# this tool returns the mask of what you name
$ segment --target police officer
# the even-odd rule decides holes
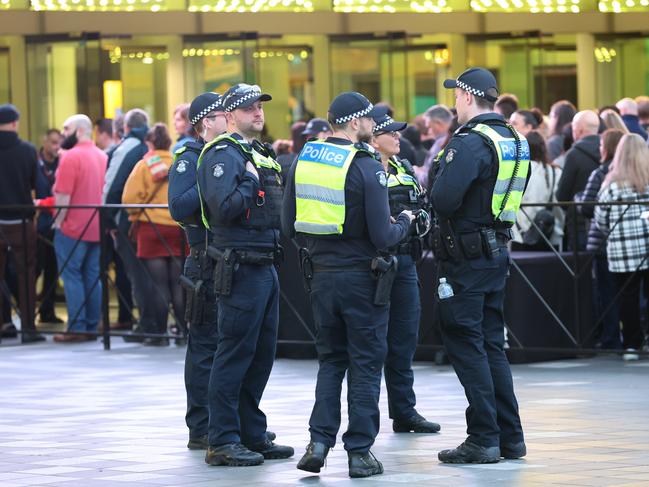
[[[446,80],[443,86],[455,89],[456,107],[460,126],[437,161],[439,165],[431,192],[432,205],[440,224],[433,232],[433,246],[436,256],[440,261],[438,271],[439,282],[438,295],[443,340],[450,360],[464,388],[469,404],[466,414],[468,439],[455,449],[441,451],[437,457],[444,463],[495,463],[502,457],[519,458],[527,454],[510,369],[504,350],[504,323],[503,308],[505,285],[510,261],[506,244],[519,207],[529,172],[529,147],[526,140],[492,110],[498,95],[496,80],[488,70],[471,67],[456,79]]]
[[[374,117],[375,125],[371,144],[380,155],[382,165],[388,176],[388,195],[391,215],[396,218],[403,209],[414,211],[419,215],[408,236],[401,242],[387,250],[397,256],[398,268],[391,292],[387,342],[388,349],[384,369],[388,398],[389,417],[393,420],[393,432],[437,433],[440,429],[439,424],[428,421],[415,410],[416,399],[413,387],[414,378],[412,363],[417,344],[421,310],[416,263],[421,257],[423,247],[420,235],[428,230],[430,221],[429,216],[425,209],[427,204],[425,192],[418,182],[410,162],[397,156],[400,146],[399,132],[406,128],[407,123],[394,121],[388,114],[387,108],[381,108],[379,113]]]
[[[316,345],[319,362],[315,402],[309,424],[311,440],[296,468],[311,472],[319,472],[330,448],[334,447],[340,424],[340,398],[342,381],[347,371],[349,424],[342,441],[348,454],[349,476],[364,477],[383,473],[383,466],[369,451],[379,430],[379,401],[381,370],[385,359],[389,293],[377,295],[378,288],[385,290],[384,282],[377,282],[371,272],[373,264],[381,278],[394,277],[392,262],[377,259],[378,250],[397,244],[407,235],[413,216],[411,211],[404,211],[391,224],[387,193],[387,175],[368,143],[372,136],[374,108],[364,95],[356,92],[345,92],[336,97],[329,107],[329,119],[334,133],[324,141],[311,141],[305,145],[288,174],[282,217],[282,229],[287,236],[304,235],[310,256],[303,259],[303,272],[311,287],[311,304],[317,328]]]
[[[279,282],[274,264],[278,249],[282,187],[279,165],[257,140],[264,126],[263,102],[271,100],[271,96],[263,93],[257,85],[237,84],[227,91],[222,100],[228,131],[205,146],[198,162],[198,180],[204,222],[212,232],[212,244],[208,249],[209,255],[215,259],[215,291],[218,297],[218,343],[213,362],[209,388],[210,419],[208,435],[209,447],[204,461],[212,465],[244,466],[261,464],[266,459],[288,458],[294,454],[293,448],[274,444],[266,435],[266,417],[258,407],[273,365],[279,320]]]
[[[221,105],[221,95],[208,91],[196,97],[192,102],[189,109],[190,122],[199,136],[196,140],[186,142],[174,155],[175,159],[169,173],[168,201],[171,216],[184,228],[190,248],[190,255],[185,261],[184,276],[181,281],[187,292],[186,321],[190,327],[185,363],[185,385],[187,396],[187,410],[185,418],[189,431],[188,449],[208,449],[207,435],[209,415],[208,402],[208,387],[213,358],[217,342],[216,309],[212,278],[212,262],[206,254],[206,246],[211,240],[211,235],[201,222],[200,199],[196,182],[197,162],[204,145],[226,130],[225,118]]]

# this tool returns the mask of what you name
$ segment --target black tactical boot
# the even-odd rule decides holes
[[[325,462],[329,449],[325,444],[311,441],[307,446],[305,453],[298,463],[297,466],[298,469],[314,473],[319,473]]]
[[[384,473],[383,466],[369,450],[367,453],[362,453],[348,452],[348,456],[349,476],[352,478],[356,478],[367,477]]]
[[[413,432],[418,433],[435,433],[439,432],[441,428],[439,424],[428,421],[421,415],[415,412],[411,417],[403,419],[395,419],[393,422],[393,431],[397,433]]]
[[[526,454],[526,446],[524,442],[517,443],[501,444],[500,451],[501,449],[501,456],[507,459],[518,459],[524,457]]]
[[[205,435],[194,437],[190,437],[188,444],[187,443],[187,448],[191,450],[207,450],[209,446],[207,433]]]
[[[294,449],[289,446],[278,445],[267,439],[266,441],[253,445],[247,445],[247,448],[254,452],[262,454],[264,459],[284,459],[292,457],[294,454]]]
[[[260,465],[264,462],[264,458],[262,454],[251,451],[243,445],[239,443],[231,443],[214,447],[209,445],[205,458],[205,462],[211,465],[217,466],[221,465],[230,466],[253,466]]]
[[[466,441],[455,449],[445,450],[438,453],[438,458],[442,463],[463,464],[474,463],[478,464],[493,463],[499,462],[500,458],[500,451],[499,447],[485,447]]]
[[[268,440],[273,441],[276,439],[276,435],[274,432],[270,431],[267,430],[266,435],[268,439]]]

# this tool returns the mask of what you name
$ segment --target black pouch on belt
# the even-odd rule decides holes
[[[398,259],[394,256],[389,256],[387,257],[375,257],[371,263],[372,276],[376,279],[377,283],[374,297],[373,304],[379,306],[383,306],[389,304],[391,294],[392,286],[398,270]]]
[[[201,280],[194,282],[184,275],[180,275],[180,284],[185,289],[187,300],[185,310],[185,321],[190,324],[197,324],[203,322],[204,296],[203,281]]]
[[[227,249],[223,251],[210,246],[207,251],[209,256],[215,260],[214,275],[214,293],[219,296],[227,297],[231,294],[236,262],[236,252],[232,249]]]
[[[467,259],[471,260],[480,258],[482,254],[482,240],[480,232],[473,232],[469,233],[460,234],[459,238],[462,249]]]

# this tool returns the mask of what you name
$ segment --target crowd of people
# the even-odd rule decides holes
[[[514,228],[511,249],[518,251],[576,250],[592,252],[596,317],[602,317],[598,346],[616,349],[624,346],[630,359],[643,344],[642,319],[646,300],[649,242],[642,206],[596,206],[596,202],[627,201],[642,202],[647,199],[647,130],[649,126],[649,97],[625,98],[614,105],[580,112],[567,100],[555,102],[547,115],[537,108],[521,109],[515,95],[503,94],[494,108],[529,141],[531,172]],[[4,164],[18,164],[4,181],[2,205],[57,204],[167,204],[167,175],[176,151],[197,137],[186,103],[174,109],[175,142],[164,123],[151,126],[146,112],[136,108],[114,120],[101,118],[93,123],[86,117],[73,115],[62,129],[47,130],[37,151],[16,136],[19,113],[14,106],[2,106],[0,150]],[[68,313],[68,330],[77,334],[54,336],[58,343],[93,339],[99,325],[100,285],[95,283],[99,273],[98,216],[92,209],[42,210],[36,213],[32,210],[1,210],[0,268],[5,277],[0,300],[3,305],[2,337],[14,337],[17,331],[11,320],[10,294],[19,304],[25,342],[43,340],[34,325],[37,315],[42,323],[63,323],[54,313],[59,272],[65,290]],[[111,328],[155,334],[166,333],[170,302],[174,332],[186,330],[183,294],[178,282],[185,253],[184,235],[165,208],[144,211],[111,209],[107,221],[114,243],[108,255],[114,267],[119,313]],[[439,104],[418,115],[399,135],[399,157],[411,162],[419,183],[429,193],[436,159],[459,126],[455,109]],[[272,144],[284,177],[309,138],[324,139],[333,132],[328,121],[322,117],[292,124],[290,140],[277,139]],[[145,344],[168,344],[166,338],[144,338]],[[21,226],[22,218],[35,219],[35,225]],[[40,293],[36,293],[36,276],[42,276]],[[583,204],[563,207],[556,203],[569,201]],[[388,114],[392,116],[392,107],[382,103]],[[138,319],[133,319],[133,308],[138,309]]]
[[[151,124],[147,113],[135,107],[119,119],[91,121],[85,114],[71,114],[60,130],[47,130],[40,151],[18,137],[19,111],[12,105],[0,105],[0,160],[5,176],[0,182],[0,298],[5,310],[13,292],[19,307],[24,342],[44,341],[34,321],[61,321],[55,314],[55,292],[60,276],[67,304],[67,332],[53,337],[59,344],[95,340],[100,326],[124,330],[124,339],[154,346],[169,346],[167,332],[190,337],[185,367],[189,449],[205,449],[209,465],[249,466],[294,455],[293,447],[275,444],[259,404],[273,365],[279,321],[279,281],[275,265],[281,262],[280,233],[300,243],[300,266],[317,326],[318,374],[307,448],[296,468],[318,474],[338,436],[342,379],[348,377],[349,427],[343,436],[351,478],[383,474],[383,466],[370,451],[378,432],[381,376],[384,371],[394,433],[436,433],[442,427],[417,413],[412,366],[420,319],[420,302],[416,264],[428,243],[438,262],[439,285],[436,298],[444,346],[467,395],[467,440],[456,448],[439,452],[439,460],[448,463],[491,463],[527,455],[511,374],[504,350],[504,297],[510,247],[517,251],[570,250],[592,253],[596,316],[602,316],[598,347],[624,349],[624,359],[636,359],[645,341],[642,310],[649,296],[649,158],[649,99],[621,99],[615,106],[579,111],[566,100],[555,102],[547,116],[538,109],[522,109],[514,95],[500,95],[492,72],[473,67],[443,85],[454,90],[455,106],[434,105],[410,123],[396,121],[389,103],[373,104],[359,92],[340,93],[331,103],[327,116],[294,123],[290,140],[260,141],[265,129],[263,104],[273,99],[257,85],[237,84],[222,95],[206,92],[174,110],[175,145],[165,123]],[[120,305],[116,323],[101,323],[100,252],[103,237]],[[17,335],[10,309],[3,313],[3,336]],[[36,279],[43,274],[40,306],[36,308]]]

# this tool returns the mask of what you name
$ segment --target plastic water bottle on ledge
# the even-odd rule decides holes
[[[446,278],[439,278],[438,295],[440,300],[447,299],[454,296],[453,290],[450,284],[446,280]]]

